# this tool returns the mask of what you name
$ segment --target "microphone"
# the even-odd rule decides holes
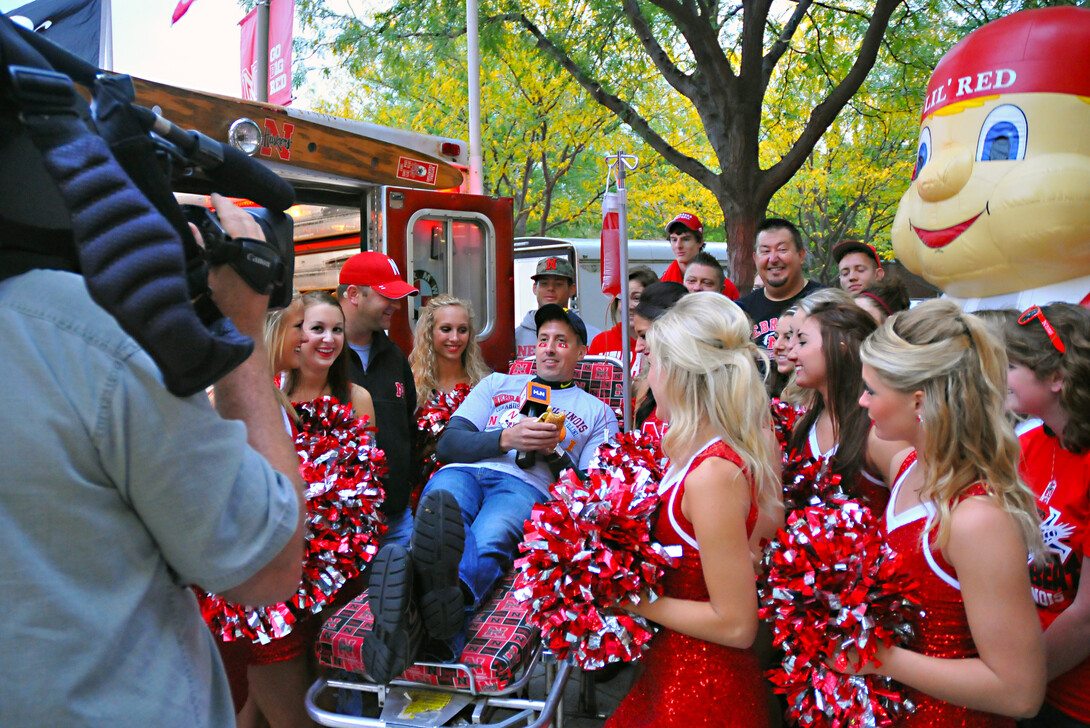
[[[185,156],[203,170],[218,186],[217,191],[227,196],[248,199],[264,207],[282,212],[296,203],[295,193],[291,185],[261,164],[233,147],[219,142],[195,130],[185,130],[167,119],[146,108],[134,105],[133,109],[137,117],[146,128],[179,148]]]
[[[520,414],[536,419],[548,411],[551,393],[551,388],[545,384],[533,382],[529,382],[519,400],[520,405],[519,410]],[[536,452],[532,451],[524,452],[520,450],[516,456],[516,464],[522,469],[532,468],[536,462]]]

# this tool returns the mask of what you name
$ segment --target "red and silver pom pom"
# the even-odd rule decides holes
[[[216,595],[202,595],[202,613],[214,632],[225,641],[246,639],[263,644],[289,634],[297,620],[309,613],[316,613],[329,603],[347,580],[357,576],[378,550],[378,541],[387,528],[379,508],[385,496],[379,481],[386,473],[385,454],[375,447],[365,419],[353,418],[350,406],[338,404],[333,398],[323,397],[313,402],[296,405],[301,420],[296,442],[302,476],[307,485],[305,493],[307,511],[302,580],[297,591],[287,602],[261,608],[233,604]]]
[[[896,683],[882,676],[847,676],[827,666],[854,670],[874,662],[878,644],[906,643],[912,635],[912,622],[920,609],[909,597],[916,584],[902,572],[901,557],[886,544],[870,511],[855,501],[846,501],[839,504],[804,507],[791,514],[786,525],[765,549],[763,577],[759,586],[760,616],[771,624],[774,644],[784,650],[783,664],[767,673],[776,691],[787,695],[789,721],[818,728],[839,728],[849,726],[887,726],[914,708]]]
[[[770,402],[770,408],[774,432],[782,452],[786,453],[790,451],[790,445],[796,420],[801,414],[800,409],[773,397]]]
[[[550,488],[554,499],[536,506],[525,526],[525,538],[519,549],[525,554],[515,562],[519,572],[516,583],[516,597],[533,605],[531,620],[541,627],[546,644],[560,660],[570,656],[585,669],[598,669],[609,663],[637,660],[653,634],[649,622],[617,606],[639,599],[654,597],[665,568],[674,564],[661,545],[651,540],[651,520],[658,504],[657,486],[663,474],[652,438],[629,432],[600,447],[584,482],[570,469]]]
[[[470,391],[469,384],[459,383],[449,393],[438,392],[417,411],[417,430],[427,437],[437,439],[442,433],[453,414],[461,404]]]
[[[843,488],[841,476],[830,472],[827,459],[820,457],[803,457],[795,450],[783,459],[782,477],[785,512],[790,513],[797,509],[811,506],[828,505],[837,506],[848,500],[857,500]]]
[[[464,400],[470,391],[469,385],[460,383],[447,393],[437,392],[426,404],[419,408],[416,415],[417,439],[414,448],[414,453],[419,470],[416,480],[420,489],[441,465],[438,461],[436,447],[439,439],[454,413]],[[416,492],[413,496],[418,497],[420,492]]]

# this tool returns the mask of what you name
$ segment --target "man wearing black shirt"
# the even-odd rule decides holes
[[[419,291],[404,281],[393,260],[380,252],[366,251],[352,256],[341,269],[337,294],[345,315],[351,381],[367,389],[374,403],[377,430],[376,443],[386,454],[388,474],[383,483],[386,495],[382,507],[389,526],[383,542],[408,545],[412,527],[412,516],[408,504],[412,485],[410,481],[412,446],[415,436],[416,390],[411,370],[405,355],[386,335],[392,317],[407,296],[418,295]]]
[[[764,220],[758,228],[754,256],[758,273],[764,283],[763,288],[756,288],[750,293],[735,301],[747,314],[753,323],[753,341],[768,350],[774,344],[775,332],[779,316],[787,309],[809,294],[823,287],[819,282],[807,280],[802,271],[806,252],[799,230],[790,222],[781,218],[769,218]]]

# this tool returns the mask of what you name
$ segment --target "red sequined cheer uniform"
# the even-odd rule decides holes
[[[752,649],[738,649],[720,645],[663,628],[655,637],[644,659],[646,669],[604,728],[635,726],[691,728],[702,726],[737,726],[741,728],[761,728],[768,725],[766,689],[757,657]],[[667,571],[663,583],[664,596],[697,601],[710,601],[692,525],[681,512],[685,476],[707,458],[720,457],[742,467],[741,459],[720,440],[706,446],[676,476],[665,479],[662,487],[669,488],[659,509],[653,537],[665,546],[681,546],[682,554],[677,569]],[[757,508],[752,501],[746,521],[747,534],[751,534],[756,522]]]
[[[894,510],[901,484],[916,462],[916,455],[913,451],[902,465],[892,490],[883,525],[889,545],[903,556],[904,567],[919,586],[913,595],[923,609],[924,617],[918,621],[915,638],[907,647],[913,651],[929,656],[953,659],[979,657],[968,623],[956,573],[937,550],[921,548],[925,524],[935,509],[932,503],[922,503],[895,515]],[[916,703],[916,710],[895,725],[902,726],[937,728],[1015,728],[1013,719],[956,706],[908,687],[908,697]],[[984,486],[979,484],[972,487],[964,497],[985,494]]]

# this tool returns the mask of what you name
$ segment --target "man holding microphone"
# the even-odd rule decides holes
[[[511,562],[533,506],[549,498],[548,488],[564,468],[586,469],[597,447],[619,430],[616,416],[601,400],[579,388],[573,381],[575,369],[587,350],[586,327],[577,315],[555,304],[545,304],[537,312],[536,376],[492,374],[477,385],[454,414],[438,445],[438,458],[445,464],[426,485],[417,511],[410,551],[392,543],[379,551],[372,568],[370,599],[376,627],[363,646],[363,658],[373,679],[383,683],[397,676],[417,658],[425,629],[438,659],[455,660],[461,652],[466,617],[484,601]],[[415,580],[420,611],[413,597]],[[542,418],[529,416],[546,410]]]

